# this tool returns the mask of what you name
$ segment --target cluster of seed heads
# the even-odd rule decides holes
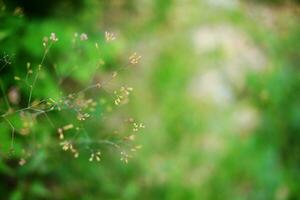
[[[128,154],[124,151],[121,151],[121,156],[120,160],[125,163],[128,164],[129,158],[133,157],[132,156]]]
[[[124,87],[122,86],[118,91],[114,91],[114,93],[116,97],[114,101],[114,104],[118,106],[118,105],[127,103],[128,102],[128,98],[130,94],[133,90],[133,88],[129,87]]]
[[[74,128],[74,125],[73,124],[69,124],[62,127],[63,128],[58,128],[58,130],[57,130],[59,135],[59,139],[63,140],[64,138],[64,131],[66,131]],[[76,129],[79,129],[77,126]]]
[[[139,123],[139,124],[134,122],[133,125],[133,131],[136,132],[140,129],[142,128],[146,128],[145,127],[143,123]]]
[[[66,151],[70,151],[73,155],[75,159],[76,158],[79,156],[78,150],[77,152],[77,149],[74,148],[73,144],[69,141],[64,141],[59,144],[62,146],[62,150]]]
[[[139,56],[136,52],[132,54],[129,58],[129,62],[132,64],[138,64],[140,59],[141,59],[141,58],[140,54]]]
[[[51,33],[50,36],[43,38],[44,54],[41,63],[37,65],[37,69],[33,70],[29,61],[26,65],[27,71],[26,77],[23,79],[19,76],[14,76],[14,80],[23,82],[29,87],[30,91],[27,107],[16,111],[10,110],[6,113],[0,116],[9,124],[12,129],[12,142],[11,147],[13,147],[14,135],[15,128],[8,118],[6,116],[13,113],[19,113],[22,123],[22,127],[17,131],[22,135],[28,135],[30,132],[36,121],[36,117],[43,114],[53,127],[56,127],[47,114],[49,111],[60,111],[66,109],[76,111],[76,118],[82,125],[84,121],[91,117],[91,112],[95,111],[97,104],[97,102],[91,98],[86,98],[84,93],[87,89],[96,88],[102,88],[104,83],[99,82],[77,93],[70,94],[64,97],[57,99],[48,98],[43,100],[32,100],[32,95],[35,84],[39,76],[39,74],[42,69],[44,60],[53,43],[58,42],[58,38],[55,33]],[[112,141],[103,141],[104,143],[113,145],[115,147],[120,150],[121,154],[120,160],[127,164],[130,157],[133,157],[128,153],[132,153],[143,147],[140,145],[134,145],[133,143],[136,139],[136,133],[141,129],[146,127],[141,123],[137,123],[131,117],[128,121],[132,124],[133,128],[129,128],[132,133],[120,137],[120,141],[127,142],[129,143],[123,147],[119,143],[115,143]],[[58,137],[60,141],[61,150],[71,152],[75,159],[79,156],[79,152],[76,147],[78,143],[75,142],[74,137],[72,140],[68,140],[66,134],[72,133],[72,129],[74,129],[78,132],[83,129],[76,126],[74,126],[71,122],[57,129]],[[113,102],[116,106],[126,104],[129,100],[129,95],[134,90],[130,87],[121,86],[119,90],[114,91],[115,98],[114,98]],[[18,105],[20,99],[18,89],[11,89],[8,95],[9,101],[16,105]],[[92,150],[89,159],[90,162],[101,160],[101,152]],[[138,64],[141,58],[137,53],[133,53],[129,58],[130,64]],[[86,33],[74,34],[73,43],[79,38],[82,42],[88,40],[88,36]],[[115,33],[105,32],[105,41],[110,42],[116,39]],[[19,161],[19,165],[22,166],[27,162],[28,155],[22,157]],[[119,74],[115,70],[110,77],[113,79]],[[32,84],[28,81],[31,75],[34,75]],[[103,65],[104,61],[100,58],[99,65]],[[99,49],[99,44],[95,43],[96,49]],[[108,106],[106,112],[112,109]]]
[[[97,104],[93,99],[89,98],[90,99],[85,99],[84,96],[72,94],[69,94],[67,98],[63,101],[64,105],[70,108],[73,108],[77,110],[83,110],[88,109],[90,111],[94,111],[95,108]]]
[[[100,158],[101,154],[101,153],[102,152],[98,151],[94,153],[91,153],[89,160],[89,162],[93,162],[95,159],[95,161],[100,162],[101,160],[101,156]]]
[[[114,33],[106,32],[105,33],[105,38],[107,42],[112,41],[116,39],[116,37]]]
[[[23,158],[22,157],[19,161],[19,165],[22,166],[26,164],[26,160]]]
[[[56,106],[58,110],[61,110],[62,108],[66,108],[75,110],[77,113],[77,119],[80,121],[85,121],[88,117],[89,119],[90,115],[89,112],[93,112],[94,111],[97,104],[93,99],[89,98],[90,99],[86,99],[81,95],[73,94],[69,94],[68,96],[64,98],[57,101],[57,102],[51,99],[50,98],[51,102],[47,102],[51,105],[51,104]]]
[[[43,46],[46,47],[47,47],[49,43],[49,39],[51,42],[57,42],[58,40],[58,39],[55,33],[51,33],[49,37],[44,37],[43,42]]]

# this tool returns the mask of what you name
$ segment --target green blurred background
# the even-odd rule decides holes
[[[300,6],[298,1],[278,0],[250,1],[224,0],[38,0],[9,0],[0,2],[0,67],[6,66],[0,71],[2,90],[0,101],[1,114],[6,113],[5,94],[15,90],[21,99],[12,109],[25,107],[29,89],[13,78],[26,76],[26,63],[31,62],[34,68],[39,62],[43,53],[42,38],[54,31],[59,39],[49,53],[38,84],[33,93],[33,99],[60,96],[60,91],[73,92],[89,84],[95,72],[95,64],[99,55],[93,45],[98,41],[105,64],[98,74],[102,78],[126,62],[131,53],[136,51],[142,58],[140,64],[121,74],[118,80],[135,88],[127,108],[115,112],[108,122],[87,124],[89,131],[97,130],[102,132],[121,126],[116,116],[131,115],[146,124],[146,128],[137,140],[144,147],[126,164],[120,162],[119,154],[108,150],[100,163],[89,163],[87,154],[75,159],[62,151],[57,141],[56,131],[43,116],[32,128],[36,136],[23,136],[16,131],[16,153],[7,156],[10,142],[10,127],[2,120],[0,124],[1,139],[0,170],[0,199],[173,199],[229,199],[240,200],[244,199],[267,200],[300,199],[300,20]],[[41,146],[22,167],[17,162],[23,156],[20,149],[36,145],[36,139]],[[73,49],[71,42],[74,32],[87,33],[89,38],[79,49]],[[70,114],[51,113],[49,117],[62,126]],[[104,31],[116,32],[117,38],[111,45],[104,45]],[[63,77],[65,81],[58,86],[59,77]]]

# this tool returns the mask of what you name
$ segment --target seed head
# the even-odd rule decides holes
[[[50,38],[51,41],[56,42],[58,41],[58,39],[55,33],[51,33],[49,38]]]
[[[139,61],[141,58],[141,57],[139,54],[138,56],[136,52],[132,54],[129,58],[129,62],[134,65],[135,64],[139,63]]]
[[[80,40],[84,41],[88,39],[88,37],[86,33],[81,33],[80,38]]]
[[[114,34],[109,32],[105,32],[105,38],[107,42],[115,40],[116,38]]]

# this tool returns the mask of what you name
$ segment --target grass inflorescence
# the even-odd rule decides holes
[[[141,58],[136,52],[128,56],[128,63],[123,67],[118,68],[109,73],[108,77],[104,79],[91,78],[90,84],[74,92],[67,93],[61,89],[67,75],[57,80],[58,87],[62,90],[59,97],[40,97],[35,94],[35,90],[40,86],[40,78],[45,72],[47,65],[47,57],[52,48],[61,41],[55,33],[51,33],[50,36],[42,38],[43,53],[40,61],[36,68],[31,62],[26,62],[26,75],[22,77],[18,75],[13,76],[14,81],[27,88],[26,101],[20,93],[18,87],[14,87],[8,90],[4,88],[0,78],[0,84],[3,95],[3,99],[0,103],[7,108],[0,113],[1,122],[10,128],[10,138],[9,155],[14,156],[19,158],[19,165],[22,166],[26,164],[28,159],[39,149],[43,147],[43,142],[38,140],[38,136],[42,131],[43,127],[38,126],[40,120],[46,121],[50,128],[52,136],[57,141],[55,145],[60,147],[62,151],[70,153],[74,158],[78,158],[84,151],[83,155],[89,155],[86,159],[90,162],[102,160],[103,154],[107,149],[112,149],[118,153],[122,162],[127,163],[134,153],[142,147],[136,143],[136,139],[141,129],[146,128],[143,124],[129,116],[122,119],[120,124],[115,124],[114,128],[105,126],[109,121],[112,112],[117,113],[118,109],[128,104],[133,88],[123,84],[116,82],[118,86],[112,87],[114,81],[122,71],[130,68],[130,66],[138,64]],[[86,33],[74,33],[72,41],[76,49],[80,48],[79,42],[84,42],[90,39]],[[30,137],[30,145],[21,146],[20,152],[16,156],[15,149],[16,137],[18,137],[18,142],[22,143],[22,137],[27,141]],[[115,33],[105,32],[104,37],[106,43],[112,43],[116,38]],[[11,57],[6,55],[1,59],[4,64],[0,67],[0,71],[11,64]],[[103,58],[99,58],[96,64],[96,70],[102,67],[105,62]],[[101,46],[97,41],[94,48],[101,55]],[[96,71],[94,75],[100,73]],[[54,70],[58,67],[54,66]]]

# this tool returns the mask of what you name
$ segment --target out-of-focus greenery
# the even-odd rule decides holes
[[[0,198],[5,199],[196,199],[278,199],[300,199],[300,76],[299,72],[300,54],[300,41],[299,6],[296,1],[279,1],[275,4],[267,0],[262,4],[256,1],[205,0],[201,1],[191,0],[143,0],[123,0],[101,1],[96,0],[14,1],[1,2],[0,23],[0,40],[1,66],[6,65],[0,72],[3,90],[6,95],[12,87],[17,87],[22,98],[19,107],[25,106],[29,95],[28,88],[13,78],[26,76],[26,63],[30,62],[34,68],[40,62],[43,51],[42,38],[55,31],[59,39],[47,56],[44,70],[33,94],[33,98],[59,97],[61,89],[67,93],[74,92],[88,85],[95,72],[94,67],[99,55],[94,46],[97,41],[101,49],[101,55],[106,62],[101,72],[104,76],[126,62],[129,55],[136,50],[142,57],[141,63],[120,76],[134,88],[128,109],[117,114],[122,116],[124,112],[143,121],[147,126],[138,141],[144,146],[127,164],[120,162],[119,154],[109,150],[100,163],[90,163],[86,154],[76,159],[62,151],[57,140],[56,129],[51,126],[45,117],[40,117],[34,127],[35,137],[16,135],[16,149],[13,155],[9,155],[10,137],[11,128],[2,120],[0,124],[1,161],[0,166]],[[35,139],[42,145],[22,167],[17,162],[22,156],[22,148],[32,145]],[[74,32],[87,33],[89,38],[82,46],[84,54],[73,50],[72,39]],[[70,113],[63,114],[53,113],[48,116],[61,126],[70,117]],[[111,45],[104,45],[104,31],[111,31],[117,33],[117,40]],[[98,122],[88,127],[88,131],[106,132],[108,125]],[[1,93],[0,104],[1,114],[6,111],[5,95]],[[57,82],[58,75],[67,78],[62,88]],[[119,127],[118,122],[112,121],[112,126]]]

